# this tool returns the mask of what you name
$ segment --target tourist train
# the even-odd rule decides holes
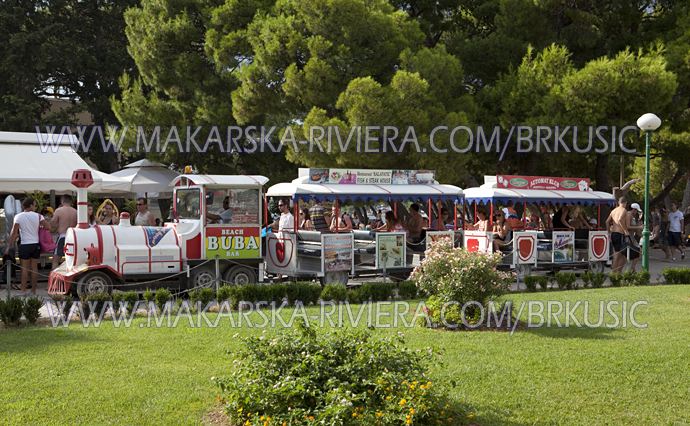
[[[160,227],[131,225],[128,213],[122,213],[119,225],[88,225],[86,194],[93,181],[90,170],[75,170],[71,181],[77,190],[78,225],[66,232],[65,261],[49,275],[49,294],[75,293],[80,296],[103,291],[154,288],[162,286],[183,289],[261,282],[277,277],[318,279],[323,283],[347,283],[350,277],[381,276],[402,279],[420,262],[432,241],[445,238],[471,251],[489,252],[495,250],[503,254],[503,268],[516,270],[521,277],[535,269],[557,269],[572,268],[602,270],[609,260],[609,235],[601,229],[601,207],[613,205],[612,194],[590,190],[588,179],[508,176],[487,176],[482,187],[465,189],[436,182],[433,170],[408,170],[299,169],[299,176],[291,182],[273,185],[263,192],[269,178],[261,176],[182,174],[173,181],[172,220]],[[527,211],[566,205],[596,207],[598,218],[585,229],[537,229]],[[327,230],[302,229],[300,211],[314,203],[332,205],[332,223]],[[401,229],[383,226],[383,217],[388,210],[395,219],[414,216],[424,224],[421,234],[413,236]],[[293,223],[271,231],[272,216],[269,207],[281,202],[288,203]],[[505,235],[493,231],[497,212],[516,213],[515,208],[522,209],[522,218],[510,214],[511,228]],[[509,205],[511,209],[497,210],[498,204]],[[482,210],[487,217],[483,227],[480,219]],[[411,201],[419,212],[411,213]]]

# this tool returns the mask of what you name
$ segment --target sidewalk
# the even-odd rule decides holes
[[[676,261],[664,260],[664,254],[662,250],[655,249],[650,252],[650,275],[653,283],[659,282],[663,280],[662,271],[667,268],[682,268],[680,267],[690,268],[690,250],[687,251],[687,255],[685,259],[681,260],[678,254]],[[43,281],[39,280],[36,297],[49,297],[47,290],[47,280],[44,279]],[[32,296],[31,290],[27,290],[24,294],[18,290],[11,290],[11,297],[17,297],[25,295]],[[7,295],[7,288],[3,283],[0,287],[0,298],[6,299]],[[641,271],[641,262],[636,270]],[[19,284],[19,280],[15,280],[13,284]],[[604,272],[611,273],[610,268]],[[369,277],[367,280],[370,281]]]

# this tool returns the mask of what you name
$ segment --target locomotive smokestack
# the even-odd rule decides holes
[[[78,228],[89,228],[88,215],[87,188],[93,184],[93,178],[90,170],[84,169],[78,169],[73,172],[71,183],[77,188],[77,198]]]

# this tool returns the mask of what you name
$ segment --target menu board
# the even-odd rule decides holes
[[[376,234],[376,269],[387,269],[402,268],[406,266],[406,232],[380,232]]]

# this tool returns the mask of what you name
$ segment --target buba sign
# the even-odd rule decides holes
[[[222,259],[235,258],[243,259],[260,257],[260,252],[259,229],[254,227],[206,227],[205,250],[207,259],[218,258]]]

